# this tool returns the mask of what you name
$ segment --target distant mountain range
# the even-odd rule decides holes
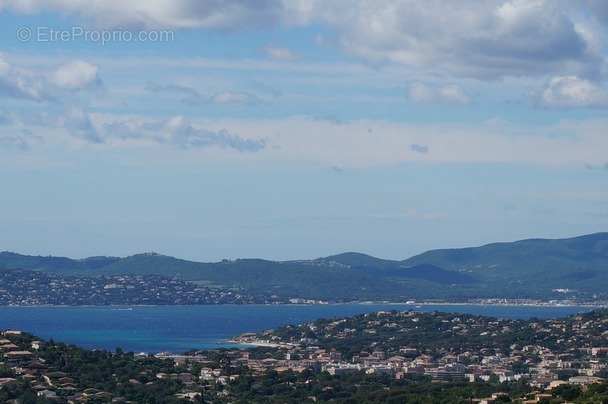
[[[567,239],[532,239],[513,242],[495,243],[479,247],[432,250],[402,261],[386,260],[352,252],[311,260],[273,261],[257,259],[224,260],[216,263],[199,263],[153,253],[138,254],[123,258],[113,257],[93,257],[77,260],[60,257],[27,256],[9,252],[0,253],[0,270],[22,269],[52,272],[67,276],[129,275],[160,275],[192,282],[214,286],[241,288],[249,293],[272,294],[283,297],[338,301],[367,300],[401,301],[415,299],[463,300],[477,298],[503,298],[608,300],[608,233],[598,233]]]

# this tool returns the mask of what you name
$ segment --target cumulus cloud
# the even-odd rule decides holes
[[[469,104],[473,101],[470,97],[462,88],[455,84],[448,83],[440,84],[436,84],[420,81],[412,81],[408,83],[407,90],[407,96],[409,101],[416,104],[434,104],[438,103],[449,104]]]
[[[97,66],[82,60],[71,60],[57,67],[50,72],[50,81],[55,85],[60,88],[76,91],[89,88],[96,85],[100,84],[100,80],[98,74],[98,70]]]
[[[43,113],[32,112],[22,113],[18,122],[8,121],[8,116],[0,113],[0,123],[12,124],[18,127],[23,125],[63,129],[72,136],[93,143],[101,143],[102,139],[96,130],[85,108],[89,100],[89,95],[103,87],[96,65],[82,60],[71,60],[53,67],[24,67],[10,64],[0,56],[0,98],[3,97],[48,104]],[[2,139],[3,146],[10,145],[14,147],[25,148],[33,136],[9,136]]]
[[[324,25],[333,30],[343,50],[376,63],[393,62],[420,69],[440,69],[459,76],[493,79],[508,76],[522,76],[552,74],[566,74],[589,78],[601,75],[604,67],[602,48],[595,39],[602,37],[589,14],[606,23],[608,19],[606,2],[599,0],[571,0],[585,9],[581,12],[573,11],[568,2],[549,0],[464,0],[456,2],[449,0],[422,1],[416,0],[383,0],[359,2],[348,0],[262,0],[254,1],[232,0],[158,0],[143,2],[68,0],[34,0],[22,1],[0,0],[0,9],[26,13],[54,12],[76,16],[90,25],[106,28],[172,29],[199,28],[232,31],[263,29],[276,26],[309,26]],[[292,61],[295,56],[288,48],[268,47],[265,54],[275,59]],[[323,37],[319,36],[316,42],[322,42]]]
[[[42,102],[67,102],[76,95],[84,92],[93,90],[102,86],[102,82],[98,75],[98,67],[83,60],[72,60],[52,68],[35,68],[12,65],[5,61],[0,54],[0,96]]]
[[[257,151],[266,147],[266,139],[246,139],[232,134],[227,130],[211,131],[194,127],[184,116],[175,116],[161,122],[140,122],[133,120],[124,120],[104,125],[104,131],[108,137],[112,136],[126,140],[133,139],[139,139],[151,141],[158,144],[167,144],[186,149],[194,148],[215,147],[227,148],[242,151]]]
[[[193,88],[173,84],[163,85],[150,81],[145,86],[145,90],[155,93],[181,94],[185,97],[180,98],[182,102],[193,105],[198,104],[209,103],[218,105],[235,104],[243,104],[253,106],[262,104],[264,101],[253,94],[243,92],[221,91],[208,96],[202,94]]]
[[[207,28],[228,31],[248,29],[262,29],[278,24],[283,8],[281,0],[262,0],[252,1],[234,0],[230,1],[220,0],[157,0],[141,2],[125,2],[121,0],[108,0],[91,2],[87,0],[30,0],[26,1],[0,0],[0,10],[6,9],[23,13],[38,13],[46,11],[78,15],[83,23],[87,23],[99,28],[113,28],[117,27],[147,29],[172,28]]]
[[[607,88],[597,85],[590,81],[574,76],[561,76],[551,78],[542,90],[530,90],[526,91],[525,96],[528,100],[540,106],[552,108],[604,108],[608,107],[608,97]]]
[[[422,2],[417,0],[362,2],[353,3],[345,0],[329,2],[318,0],[313,2],[307,1],[289,3],[292,17],[296,23],[306,25],[320,21],[340,30],[342,47],[347,51],[378,63],[389,61],[416,68],[438,68],[457,76],[492,78],[508,76],[538,75],[565,70],[569,73],[590,76],[599,74],[603,64],[601,52],[589,43],[589,36],[582,33],[586,30],[593,30],[582,21],[575,23],[559,1],[539,0],[484,1],[480,0]]]

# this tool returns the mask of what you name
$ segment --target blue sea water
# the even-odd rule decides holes
[[[516,319],[564,317],[581,312],[590,311],[589,307],[562,306],[558,307],[534,306],[426,305],[419,306],[404,304],[340,304],[336,305],[280,305],[276,306],[254,305],[163,306],[110,307],[106,306],[86,307],[0,307],[0,330],[11,329],[26,331],[44,339],[52,339],[90,349],[105,349],[113,351],[118,347],[125,351],[154,353],[165,352],[181,353],[191,349],[210,349],[228,345],[224,341],[242,332],[254,332],[289,324],[299,324],[319,318],[342,317],[385,310],[404,310],[453,312]]]

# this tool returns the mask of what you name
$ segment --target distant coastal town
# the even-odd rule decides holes
[[[288,298],[276,295],[247,293],[241,290],[207,286],[156,275],[104,275],[93,277],[66,277],[47,272],[14,269],[7,271],[0,271],[0,306],[46,306],[50,305],[65,306],[96,305],[192,305],[219,304],[296,304],[300,305],[345,303],[344,300],[333,301],[294,297]],[[348,303],[402,303],[415,305],[434,304],[522,305],[527,306],[575,306],[604,307],[608,306],[608,300],[582,300],[574,299],[554,300],[491,298],[483,299],[467,299],[460,301],[450,301],[434,299],[403,299],[403,301],[348,301]]]

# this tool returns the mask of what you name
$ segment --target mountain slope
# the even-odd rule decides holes
[[[533,271],[549,267],[556,269],[566,269],[575,267],[604,266],[608,263],[608,233],[596,233],[596,234],[564,239],[531,239],[512,242],[494,243],[478,247],[432,250],[402,261],[404,265],[431,264],[453,270],[494,268],[498,266],[518,271]]]
[[[17,268],[60,273],[64,275],[92,276],[99,275],[159,275],[189,281],[232,288],[252,293],[276,294],[280,296],[325,300],[368,300],[441,299],[458,300],[487,297],[554,299],[570,298],[574,295],[567,290],[577,290],[577,296],[587,298],[607,298],[608,282],[608,233],[598,233],[573,238],[553,240],[533,239],[467,248],[432,250],[402,261],[386,260],[359,253],[345,253],[311,260],[273,261],[254,259],[225,260],[217,263],[199,263],[153,253],[138,254],[123,258],[109,257],[95,257],[79,260],[60,257],[34,257],[5,252],[0,254],[0,268],[8,269]]]
[[[91,257],[77,260],[64,257],[40,256],[31,256],[23,255],[11,252],[0,252],[0,268],[7,269],[18,269],[39,270],[51,272],[61,272],[63,273],[71,271],[77,272],[84,271],[97,270],[120,260],[118,257],[106,257],[102,256],[96,257]]]
[[[477,278],[479,282],[487,285],[492,288],[501,288],[517,286],[519,290],[533,291],[534,293],[545,292],[550,289],[577,289],[592,293],[601,292],[608,287],[608,233],[598,233],[573,238],[549,240],[543,239],[531,239],[505,243],[495,243],[473,248],[432,250],[403,261],[402,264],[407,265],[432,264],[449,270],[468,273]]]

